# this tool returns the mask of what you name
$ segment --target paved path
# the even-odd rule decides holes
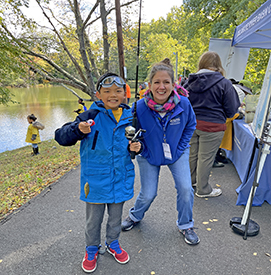
[[[242,217],[244,207],[235,205],[237,197],[235,189],[240,185],[240,181],[232,164],[228,164],[223,168],[213,169],[210,181],[213,186],[220,185],[223,191],[222,197],[209,199],[195,198],[194,207],[194,215],[196,231],[201,239],[200,245],[190,246],[186,244],[177,229],[176,223],[175,191],[172,178],[167,167],[162,167],[158,195],[142,222],[131,231],[121,233],[120,242],[123,248],[127,250],[131,258],[130,262],[125,265],[119,265],[108,252],[99,257],[97,270],[92,274],[113,275],[147,275],[151,274],[162,275],[196,274],[237,275],[271,274],[271,238],[271,205],[265,203],[260,207],[253,207],[251,218],[260,224],[260,235],[243,240],[242,236],[233,233],[229,226],[229,222],[232,217]],[[81,263],[84,253],[84,224],[85,220],[84,203],[79,200],[79,168],[68,173],[24,207],[4,223],[0,224],[0,275],[66,275],[85,274],[81,269]],[[134,203],[135,197],[125,204],[123,217],[126,217],[129,209]],[[137,175],[135,183],[135,195],[139,190],[139,178]],[[105,228],[103,224],[102,237],[104,243]]]

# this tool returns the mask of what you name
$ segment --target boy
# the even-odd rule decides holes
[[[134,166],[130,157],[129,151],[140,152],[141,146],[140,142],[129,143],[125,136],[125,128],[131,125],[131,120],[132,114],[129,106],[122,103],[126,95],[125,86],[125,81],[117,75],[112,73],[106,73],[98,79],[96,96],[101,101],[94,102],[89,110],[79,115],[74,122],[67,123],[55,131],[55,139],[61,145],[67,146],[74,145],[78,140],[82,140],[80,147],[81,169],[81,188],[80,199],[86,202],[86,228],[85,232],[86,246],[85,256],[82,263],[82,268],[85,272],[90,273],[96,269],[101,238],[100,234],[105,208],[106,205],[109,213],[106,229],[106,249],[119,263],[124,264],[129,261],[129,256],[127,252],[120,247],[118,240],[121,229],[121,220],[124,201],[131,199],[133,197],[134,171]],[[86,121],[93,119],[96,123],[92,126]]]

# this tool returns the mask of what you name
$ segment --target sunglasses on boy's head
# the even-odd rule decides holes
[[[98,88],[97,90],[99,91],[101,87],[107,88],[112,86],[114,84],[118,86],[119,87],[123,87],[127,84],[125,82],[121,77],[117,76],[108,76],[99,83]]]

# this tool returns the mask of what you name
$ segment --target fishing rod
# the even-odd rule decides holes
[[[140,42],[140,36],[141,20],[142,0],[140,0],[139,13],[138,32],[137,51],[137,57],[136,72],[135,91],[135,95],[134,110],[132,122],[132,127],[127,127],[126,132],[126,137],[133,142],[136,141],[136,137],[140,132],[144,132],[145,130],[140,129],[137,133],[135,133],[137,128],[138,123],[137,114],[137,100],[139,99],[138,92],[138,80],[139,62]],[[131,152],[131,158],[134,159],[135,157],[135,152]]]
[[[142,0],[140,0],[139,15],[139,20],[138,25],[139,23],[138,29],[138,33],[137,50],[137,56],[136,73],[135,91],[135,97],[134,110],[133,123],[133,127],[135,127],[136,129],[137,123],[136,111],[137,105],[137,100],[139,99],[138,94],[138,80],[139,62],[140,44],[140,39],[141,21],[141,16],[142,4]]]

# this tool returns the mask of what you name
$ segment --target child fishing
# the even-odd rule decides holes
[[[27,116],[27,119],[30,125],[28,127],[26,138],[25,142],[31,143],[32,144],[33,152],[33,156],[39,154],[39,149],[38,144],[41,142],[39,132],[39,128],[34,126],[34,123],[37,119],[34,114],[32,114]]]

